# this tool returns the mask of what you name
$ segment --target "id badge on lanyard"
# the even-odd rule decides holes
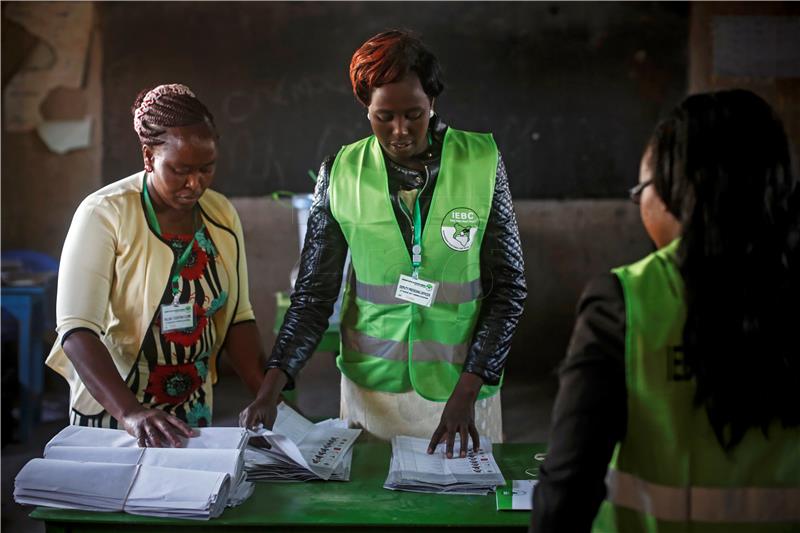
[[[194,318],[194,307],[192,303],[179,303],[180,291],[180,272],[187,263],[193,247],[195,237],[193,237],[178,260],[171,277],[170,283],[172,291],[173,299],[172,304],[165,304],[161,305],[161,332],[164,333],[173,331],[190,329],[194,328],[195,323]]]
[[[400,275],[395,295],[396,298],[427,307],[431,306],[435,300],[436,295],[438,288],[438,283],[421,279],[416,277],[404,275]]]
[[[194,308],[193,303],[179,303],[180,291],[180,272],[188,262],[196,237],[196,232],[176,263],[170,278],[170,282],[173,298],[172,304],[164,304],[160,305],[161,332],[165,333],[180,330],[192,329],[195,325]],[[146,208],[146,213],[150,224],[160,237],[162,233],[150,197],[145,176],[143,187],[143,192]],[[203,231],[203,226],[197,231]]]
[[[195,326],[193,305],[189,303],[182,304],[178,303],[161,305],[161,332],[164,333],[179,330],[191,329]]]
[[[414,243],[412,249],[412,260],[413,272],[412,276],[400,275],[395,294],[396,298],[429,308],[434,302],[438,288],[438,282],[429,281],[419,278],[419,271],[422,261],[421,232],[421,218],[419,202],[419,198],[415,200],[414,219]]]

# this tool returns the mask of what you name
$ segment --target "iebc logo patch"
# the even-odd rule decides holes
[[[462,207],[451,210],[444,218],[441,225],[441,235],[446,245],[450,248],[456,251],[467,251],[473,246],[478,229],[479,219],[475,211],[469,208]]]

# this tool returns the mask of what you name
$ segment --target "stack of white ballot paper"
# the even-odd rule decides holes
[[[245,480],[243,450],[247,441],[247,431],[240,428],[202,428],[199,436],[184,440],[183,448],[139,448],[135,439],[122,430],[68,426],[46,445],[43,459],[33,459],[16,476],[14,496],[17,503],[97,511],[123,511],[133,514],[168,517],[204,519],[219,516],[226,506],[238,505],[252,494],[254,485]]]
[[[245,449],[245,467],[248,481],[307,481],[318,480],[349,481],[353,444],[361,433],[361,429],[348,429],[345,421],[338,419],[330,419],[314,424],[303,417],[283,403],[278,406],[277,417],[272,431],[262,429],[250,433],[261,438],[251,439],[251,445]],[[265,443],[270,447],[256,445],[260,442]]]
[[[470,446],[466,458],[459,458],[460,450],[460,438],[457,438],[452,459],[446,459],[444,443],[439,444],[431,456],[427,452],[429,440],[405,436],[397,436],[392,439],[392,455],[389,474],[384,485],[385,489],[429,493],[479,495],[487,494],[494,491],[497,486],[505,485],[504,479],[492,455],[492,445],[489,439],[481,437],[479,450],[475,453]]]

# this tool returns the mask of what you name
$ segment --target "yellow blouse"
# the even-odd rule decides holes
[[[174,258],[172,249],[153,232],[147,221],[142,200],[143,171],[108,185],[88,196],[77,209],[64,244],[59,269],[57,305],[57,338],[46,363],[67,380],[70,386],[70,408],[87,415],[100,414],[104,409],[89,393],[62,348],[62,335],[76,328],[87,328],[96,333],[108,349],[123,381],[130,375],[153,317],[156,313],[170,276]],[[223,195],[208,189],[199,201],[202,217],[229,281],[227,301],[217,312],[215,322],[216,333],[208,364],[210,379],[216,383],[216,357],[224,342],[228,328],[233,324],[254,319],[249,293],[245,250],[241,223],[234,207]]]

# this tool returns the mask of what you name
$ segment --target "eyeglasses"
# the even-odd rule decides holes
[[[643,191],[645,188],[653,183],[653,179],[649,179],[636,185],[635,187],[629,189],[629,195],[630,199],[634,204],[639,205]]]

